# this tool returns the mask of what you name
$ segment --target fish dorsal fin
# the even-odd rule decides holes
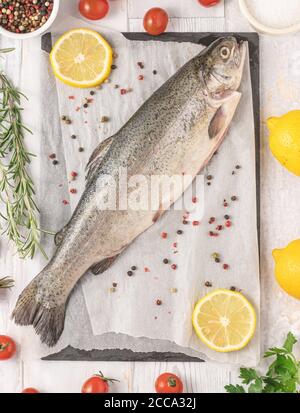
[[[98,167],[111,146],[114,137],[113,136],[106,139],[98,145],[94,151],[93,152],[90,158],[86,167],[87,174],[86,177],[87,184],[91,181],[95,171]]]
[[[228,128],[231,121],[233,117],[241,97],[241,93],[237,92],[233,92],[228,96],[221,100],[214,100],[210,102],[211,106],[212,106],[218,109],[212,118],[208,130],[210,140],[217,138],[225,133]]]
[[[64,238],[65,234],[67,230],[67,225],[63,227],[60,231],[55,234],[54,238],[54,242],[57,247],[61,244]]]

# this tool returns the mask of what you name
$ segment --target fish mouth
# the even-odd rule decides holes
[[[238,73],[236,77],[236,83],[234,89],[235,91],[238,90],[241,84],[246,59],[247,51],[247,42],[246,42],[242,40],[241,41],[237,43],[238,53],[239,59],[236,63],[238,69]]]

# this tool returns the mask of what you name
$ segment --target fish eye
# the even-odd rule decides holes
[[[220,51],[220,52],[222,59],[226,60],[227,59],[229,58],[230,54],[230,50],[227,46],[223,46]]]

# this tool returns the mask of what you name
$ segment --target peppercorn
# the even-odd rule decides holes
[[[79,152],[83,152],[84,150],[84,148],[83,147],[79,147],[78,151],[79,149]]]
[[[144,68],[144,64],[142,62],[138,62],[137,64],[142,70]]]
[[[144,76],[143,75],[139,75],[138,78],[138,80],[144,80]]]
[[[133,274],[133,272],[132,271],[129,271],[128,270],[127,275],[131,277]]]
[[[171,267],[174,271],[175,270],[177,269],[177,265],[176,264],[172,264]]]
[[[209,224],[211,224],[215,222],[216,218],[215,217],[211,217],[209,220]]]
[[[100,120],[101,123],[105,123],[109,121],[109,117],[107,116],[102,116]]]
[[[115,289],[116,288],[118,284],[114,282],[113,281],[112,285]]]
[[[208,175],[207,178],[208,182],[209,181],[213,179],[213,176],[212,175]]]
[[[198,221],[193,221],[192,225],[195,226],[199,226],[200,222]]]
[[[83,106],[84,108],[88,108],[89,104],[88,106],[88,103],[85,103]]]
[[[138,268],[136,266],[132,266],[131,269],[133,271],[134,271]]]
[[[238,199],[237,196],[232,196],[231,199],[232,201],[236,201]]]
[[[225,220],[229,220],[230,218],[230,216],[229,215],[225,215],[224,218]]]
[[[206,281],[205,284],[206,287],[212,287],[212,283],[208,281]]]
[[[74,135],[71,135],[71,139],[76,139],[76,135],[72,134]]]
[[[56,159],[54,160],[53,160],[52,164],[55,165],[57,165],[59,163]]]
[[[71,188],[70,191],[70,193],[75,194],[77,193],[77,189],[75,188]]]
[[[240,165],[236,165],[236,167],[235,167],[237,170],[242,168],[241,167]]]
[[[161,304],[162,306],[162,301],[159,299],[156,300],[156,305],[160,306]]]
[[[170,263],[169,262],[169,261],[166,257],[164,260],[163,258],[163,263],[166,264]]]
[[[186,220],[184,220],[182,221],[183,225],[187,225],[189,222]]]
[[[229,265],[227,264],[223,264],[223,268],[224,270],[228,270],[229,269]]]
[[[90,91],[90,95],[93,96],[95,95],[95,91]]]
[[[50,160],[51,159],[55,159],[56,157],[56,155],[57,154],[53,153],[49,155]]]
[[[166,239],[167,237],[167,233],[166,232],[162,232],[161,234],[161,238]]]
[[[182,230],[178,230],[177,233],[179,235],[183,234],[183,231]]]
[[[114,63],[112,66],[111,64],[111,69],[113,70],[117,69],[117,67]]]
[[[152,74],[153,73],[155,76],[157,74],[157,70],[153,70]]]

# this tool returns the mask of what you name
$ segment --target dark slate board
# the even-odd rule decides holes
[[[244,40],[248,41],[249,46],[250,64],[252,85],[253,105],[255,125],[256,153],[256,174],[257,196],[257,221],[258,235],[260,232],[260,132],[260,73],[259,60],[260,54],[259,41],[259,37],[257,33],[180,33],[176,32],[165,33],[157,37],[152,37],[146,33],[132,32],[123,34],[127,39],[137,41],[159,41],[168,42],[172,41],[177,42],[190,42],[207,46],[219,37],[231,35],[235,36],[239,40]],[[89,351],[81,350],[69,346],[57,353],[47,356],[42,360],[63,361],[140,361],[146,362],[161,361],[186,362],[202,362],[203,360],[180,353],[174,353],[170,352],[166,353],[152,352],[143,353],[117,349],[109,350],[93,350]],[[50,52],[52,45],[50,32],[42,37],[42,51]]]

